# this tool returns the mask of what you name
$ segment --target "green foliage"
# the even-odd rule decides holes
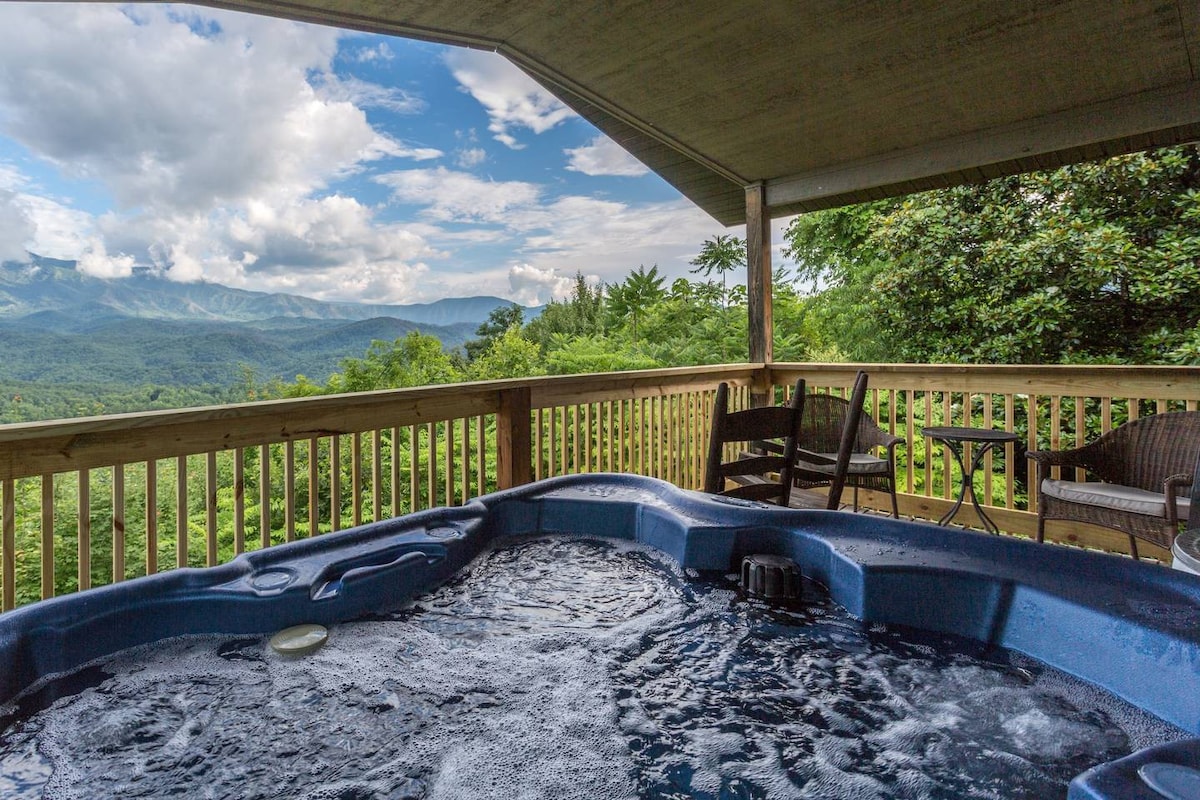
[[[714,271],[721,276],[721,305],[726,307],[728,294],[727,274],[738,268],[745,269],[747,253],[745,240],[729,235],[718,235],[704,242],[700,254],[690,262],[695,268],[690,272],[710,277]]]
[[[640,320],[650,307],[662,299],[666,293],[662,287],[664,279],[659,273],[656,264],[647,272],[643,264],[627,276],[624,282],[607,287],[607,316],[609,327],[615,329],[629,324],[631,338],[635,343],[638,339]]]
[[[600,336],[580,336],[567,340],[546,355],[546,364],[549,374],[574,374],[655,368],[661,365],[654,359],[631,347]]]
[[[473,361],[489,349],[493,342],[502,336],[510,329],[515,326],[519,328],[523,323],[523,309],[517,304],[496,307],[490,312],[488,318],[476,329],[476,339],[469,340],[463,344],[468,361]]]
[[[905,199],[799,217],[787,230],[789,253],[799,260],[802,277],[818,284],[812,305],[818,326],[851,358],[866,360],[997,363],[1194,363],[1200,356],[1200,149],[1189,145],[911,196]]]
[[[519,326],[513,326],[499,336],[492,339],[489,347],[471,362],[467,370],[467,377],[471,380],[491,380],[531,376],[543,373],[542,361],[540,348],[522,335]]]
[[[575,337],[600,335],[603,331],[604,292],[602,288],[589,285],[581,273],[577,273],[570,297],[564,302],[550,302],[539,316],[526,325],[524,332],[525,337],[536,344],[545,352],[555,348],[555,342]]]
[[[342,362],[343,372],[330,377],[328,388],[331,393],[366,391],[378,389],[410,387],[459,382],[463,376],[437,338],[413,331],[403,338],[392,342],[374,341],[363,359],[347,359]]]

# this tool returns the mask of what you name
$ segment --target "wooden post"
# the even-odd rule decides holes
[[[499,489],[507,489],[530,482],[532,478],[531,443],[531,389],[527,386],[501,390],[497,415],[497,484]]]
[[[771,240],[770,221],[765,202],[765,184],[761,182],[746,187],[747,251],[747,285],[749,336],[749,362],[770,364],[773,360],[773,334]],[[770,387],[753,386],[751,394],[751,407],[759,407],[770,403]]]

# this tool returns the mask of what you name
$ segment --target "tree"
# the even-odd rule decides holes
[[[450,383],[462,381],[462,374],[455,366],[437,338],[414,331],[392,342],[374,341],[363,359],[350,358],[342,361],[343,373],[331,376],[328,387],[330,393],[366,391],[389,388],[398,388]]]
[[[492,343],[506,333],[510,328],[523,326],[523,307],[515,304],[499,306],[491,311],[486,320],[476,329],[476,339],[469,340],[463,344],[468,361],[473,361],[489,349]]]
[[[487,380],[525,377],[543,373],[541,351],[537,344],[530,341],[523,336],[519,327],[513,326],[498,337],[492,339],[488,348],[472,361],[468,368],[467,375],[470,380]]]
[[[722,305],[727,305],[728,292],[726,275],[733,270],[746,267],[746,241],[731,235],[718,235],[704,242],[700,254],[689,262],[697,268],[690,271],[694,274],[700,273],[709,278],[715,270],[720,276]]]
[[[539,345],[544,353],[551,349],[556,336],[589,336],[601,333],[603,329],[603,289],[590,285],[581,273],[577,273],[570,297],[563,302],[550,302],[538,317],[530,321],[524,330],[524,337]]]
[[[632,327],[632,341],[637,344],[639,320],[646,310],[664,297],[665,291],[662,287],[664,279],[659,273],[656,264],[647,272],[643,264],[638,269],[630,272],[623,283],[608,287],[608,312],[616,327],[629,320]]]
[[[1189,145],[911,196],[902,201],[840,210],[788,227],[789,247],[810,279],[816,276],[829,282],[813,302],[838,309],[824,318],[860,320],[894,360],[993,363],[1116,362],[1151,363],[1188,360],[1190,343],[1200,343],[1200,149]]]

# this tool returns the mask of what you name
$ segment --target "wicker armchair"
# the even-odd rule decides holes
[[[1137,558],[1137,538],[1170,548],[1178,531],[1179,521],[1188,519],[1189,492],[1200,451],[1200,412],[1172,412],[1136,419],[1118,427],[1083,447],[1062,451],[1030,451],[1026,455],[1038,464],[1039,515],[1037,541],[1043,541],[1045,521],[1049,519],[1073,520],[1118,530],[1129,535],[1131,554]],[[1101,480],[1080,482],[1052,478],[1052,468],[1083,468]]]
[[[847,425],[855,425],[857,431],[851,443],[848,461],[842,468],[844,485],[854,489],[853,510],[858,511],[858,490],[862,488],[890,493],[893,517],[898,518],[898,506],[895,482],[895,447],[907,440],[885,432],[869,415],[861,413],[867,385],[867,374],[860,371],[850,400],[827,394],[810,394],[805,401],[802,417],[800,438],[801,446],[793,479],[798,488],[807,489],[827,486],[834,487],[839,468],[837,455],[846,442],[849,431]]]

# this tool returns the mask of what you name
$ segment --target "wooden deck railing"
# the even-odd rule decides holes
[[[902,514],[936,519],[948,505],[959,479],[947,453],[920,437],[922,425],[969,424],[1017,430],[1025,443],[989,458],[977,480],[994,519],[1008,532],[1030,534],[1036,521],[1027,496],[1034,477],[1023,449],[1070,446],[1135,416],[1198,406],[1200,369],[1182,368],[778,364],[704,367],[491,382],[15,425],[0,426],[0,601],[3,610],[38,599],[173,567],[214,565],[249,550],[437,505],[455,504],[492,490],[555,475],[605,470],[657,476],[689,489],[701,486],[713,391],[722,379],[736,386],[739,403],[748,402],[750,391],[783,394],[799,375],[822,391],[844,391],[860,367],[871,373],[870,410],[885,428],[909,439],[898,455]],[[1124,552],[1124,536],[1063,525],[1050,528],[1050,538]],[[889,501],[863,493],[862,504],[882,508]],[[973,522],[969,507],[958,520]]]

